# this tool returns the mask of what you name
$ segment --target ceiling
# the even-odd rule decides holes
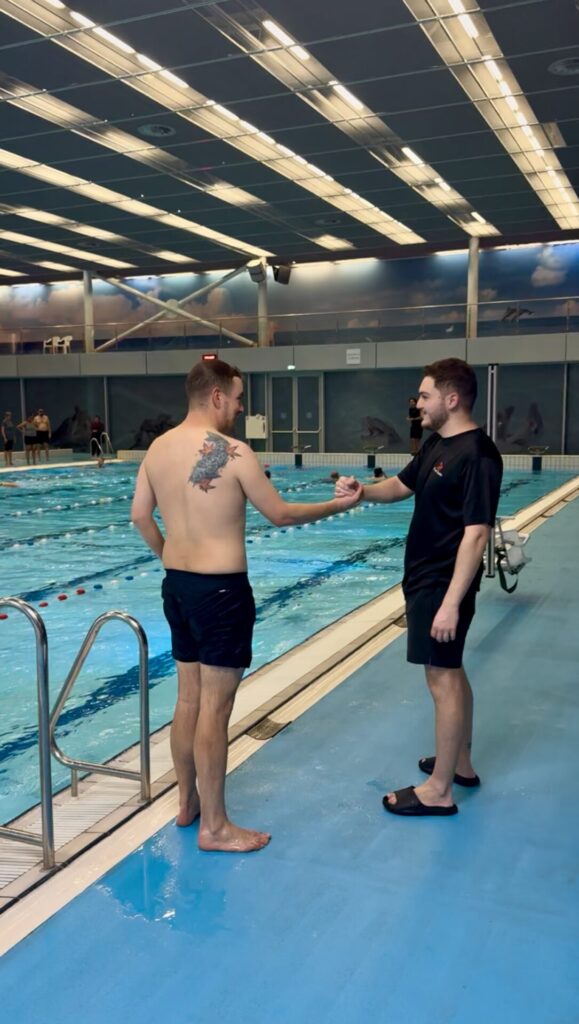
[[[539,125],[555,121],[565,144],[552,152],[567,179],[566,190],[579,188],[579,73],[579,35],[579,10],[575,0],[290,0],[224,0],[166,0],[73,0],[76,22],[62,0],[0,0],[0,284],[52,279],[86,269],[104,276],[229,267],[263,256],[271,263],[374,255],[407,256],[437,249],[466,247],[470,234],[444,205],[431,202],[393,171],[391,157],[381,161],[368,134],[370,124],[386,154],[407,146],[492,233],[482,245],[573,238],[579,231],[562,228],[437,50],[418,21],[416,12],[431,24],[463,9],[484,18]],[[318,93],[295,77],[289,53],[304,47],[308,66],[325,75],[326,89]],[[254,28],[268,18],[291,37],[291,47],[267,35],[256,42]],[[329,103],[328,73],[359,102]],[[344,208],[352,195],[373,213],[354,216]],[[315,168],[307,179],[293,173],[297,157]],[[568,74],[557,75],[549,68],[560,60]],[[286,147],[272,160],[270,146]]]

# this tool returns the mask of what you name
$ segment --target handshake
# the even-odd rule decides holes
[[[364,489],[362,484],[354,477],[348,477],[340,476],[336,483],[334,495],[344,509],[348,509],[355,506],[362,500]]]

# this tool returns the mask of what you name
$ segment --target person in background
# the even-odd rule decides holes
[[[503,469],[501,456],[491,438],[473,421],[472,410],[478,392],[475,370],[461,359],[449,358],[425,367],[418,403],[425,428],[433,432],[414,458],[396,477],[363,489],[363,499],[374,502],[396,502],[415,495],[415,505],[406,545],[403,590],[406,602],[407,636],[407,661],[423,666],[435,709],[436,755],[421,758],[417,767],[431,777],[423,784],[387,793],[382,800],[385,810],[403,816],[450,815],[458,813],[453,798],[453,783],[471,788],[481,784],[471,762],[473,693],[463,666],[463,648],[475,610],[475,601],[483,571],[483,554],[494,525]],[[341,478],[335,492],[340,496],[347,493],[348,487],[358,485],[354,478]]]
[[[270,834],[237,826],[227,816],[224,797],[229,720],[243,672],[251,663],[255,604],[247,573],[245,526],[247,500],[274,525],[290,527],[310,523],[356,506],[363,490],[359,484],[348,489],[346,496],[312,504],[286,502],[267,479],[251,447],[233,437],[236,416],[243,411],[243,383],[239,369],[219,360],[194,364],[187,378],[188,412],[183,422],[153,441],[139,469],[132,508],[132,520],[149,547],[161,558],[166,572],[162,588],[164,609],[171,631],[173,656],[177,664],[178,696],[171,734],[171,745],[179,789],[179,812],[176,825],[188,826],[200,815],[198,846],[206,851],[245,852],[262,849],[271,839]],[[164,536],[153,515],[157,505],[166,531]]]
[[[415,397],[409,398],[409,406],[407,420],[410,424],[410,449],[412,454],[416,454],[419,450],[423,432],[421,411],[417,406],[417,401]]]
[[[33,465],[37,463],[36,439],[37,433],[35,422],[35,417],[31,414],[27,418],[17,425],[17,429],[22,432],[27,465]]]
[[[268,480],[271,480],[271,472],[269,469],[265,469],[264,472],[265,475]]]
[[[375,467],[373,471],[372,477],[367,481],[370,483],[378,483],[378,482],[388,478],[387,473],[386,475],[381,467]]]
[[[49,418],[41,407],[34,418],[34,423],[36,430],[36,451],[38,455],[38,461],[40,461],[40,448],[44,449],[46,462],[49,462],[49,442],[51,438],[51,426]]]
[[[90,445],[90,451],[91,455],[102,453],[103,444],[102,443],[102,437],[105,430],[105,425],[101,419],[100,415],[96,414],[91,420],[90,425],[91,432]]]
[[[3,443],[4,460],[6,468],[13,466],[13,458],[12,454],[14,447],[15,431],[16,429],[12,419],[12,413],[8,410],[4,416],[1,426],[1,436]]]

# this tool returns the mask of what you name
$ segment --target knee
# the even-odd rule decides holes
[[[462,669],[456,669],[441,668],[429,666],[426,672],[426,678],[427,684],[434,699],[443,699],[448,696],[462,690]]]

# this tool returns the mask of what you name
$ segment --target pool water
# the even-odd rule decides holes
[[[172,718],[175,690],[169,632],[161,610],[160,589],[162,568],[130,523],[130,504],[137,467],[109,464],[100,472],[94,467],[39,470],[2,476],[19,484],[17,489],[0,489],[0,553],[2,561],[0,593],[26,599],[43,614],[48,633],[51,699],[53,703],[91,622],[101,613],[116,607],[138,618],[148,634],[150,655],[151,727],[156,730]],[[249,569],[257,606],[253,669],[263,665],[401,580],[404,544],[412,509],[411,501],[388,506],[364,506],[305,527],[274,528],[250,506],[247,523]],[[104,627],[89,656],[61,717],[58,741],[68,754],[96,761],[112,756],[138,739],[138,683],[136,639],[128,627],[111,622]],[[0,821],[6,821],[38,801],[35,653],[32,627],[19,613],[9,609],[8,618],[0,621]],[[510,515],[571,478],[575,474],[546,471],[539,473],[505,473],[499,513]],[[272,482],[288,500],[325,501],[332,493],[328,468],[272,468]],[[54,789],[69,783],[69,772],[53,761]]]

